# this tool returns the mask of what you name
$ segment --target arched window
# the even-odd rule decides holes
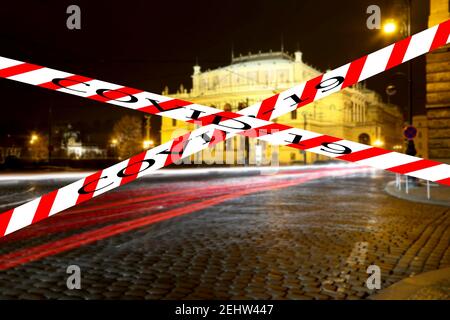
[[[363,133],[359,135],[358,139],[359,143],[361,143],[365,144],[370,145],[370,137],[367,133]]]

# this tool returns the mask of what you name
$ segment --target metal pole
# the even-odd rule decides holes
[[[306,130],[307,126],[307,120],[306,113],[304,112],[302,113],[304,120],[303,118],[304,122],[304,130]],[[304,165],[308,164],[307,163],[307,156],[305,151],[303,149],[303,155]]]
[[[413,85],[412,81],[413,73],[412,59],[408,63],[408,107],[409,105],[408,119],[409,125],[413,125]],[[407,0],[408,10],[407,32],[407,36],[410,37],[411,35],[411,30],[412,0]],[[408,142],[408,146],[405,153],[414,157],[417,153],[414,144],[414,140],[410,139]],[[417,179],[412,177],[413,186]],[[406,177],[406,181],[408,182],[408,177]]]
[[[245,166],[249,166],[250,162],[250,142],[249,137],[245,137],[244,139],[245,155]],[[249,99],[247,96],[246,101],[246,107],[250,106],[249,105]]]
[[[48,161],[49,165],[51,163],[52,153],[52,147],[53,149],[52,140],[52,102],[50,102],[48,117]]]
[[[409,96],[408,100],[409,106],[409,124],[412,125],[413,111],[413,99],[412,74],[412,61],[411,59],[408,63],[408,72],[409,92]],[[407,36],[410,37],[411,35],[411,4],[412,6],[411,0],[408,0],[408,17],[407,32]]]
[[[430,187],[430,183],[428,179],[427,182],[427,199],[430,200],[431,198]]]
[[[409,192],[409,188],[408,181],[409,179],[408,178],[410,177],[406,176],[405,177],[405,190],[407,195]]]
[[[150,139],[150,116],[146,115],[144,116],[145,122],[145,138],[148,142]]]

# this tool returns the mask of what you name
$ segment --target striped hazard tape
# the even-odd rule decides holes
[[[274,144],[279,144],[353,162],[450,185],[450,166],[437,162],[410,156],[334,137],[271,122],[269,120],[296,109],[418,56],[448,43],[450,31],[450,20],[440,24],[308,81],[240,111],[239,113],[225,112],[217,109],[134,89],[10,59],[0,57],[0,77],[31,84],[153,114],[203,125],[198,129],[101,171],[4,213],[0,215],[0,235],[5,235],[71,207],[172,163],[177,160],[191,155],[219,142],[239,134],[264,140]]]

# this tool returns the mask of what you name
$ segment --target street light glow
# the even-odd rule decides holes
[[[152,140],[144,140],[143,143],[143,148],[146,149],[147,149],[153,146],[154,145],[154,141]]]
[[[29,144],[34,144],[39,138],[39,136],[35,134],[32,134],[29,142],[31,143]]]
[[[379,147],[383,146],[384,145],[383,141],[382,141],[379,139],[378,139],[374,141],[373,145]]]
[[[396,23],[392,20],[388,20],[383,26],[383,32],[387,34],[390,34],[396,31],[397,27]]]

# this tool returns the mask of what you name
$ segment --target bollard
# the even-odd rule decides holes
[[[430,188],[430,184],[429,180],[426,181],[427,187],[427,199],[430,200],[431,198]]]

